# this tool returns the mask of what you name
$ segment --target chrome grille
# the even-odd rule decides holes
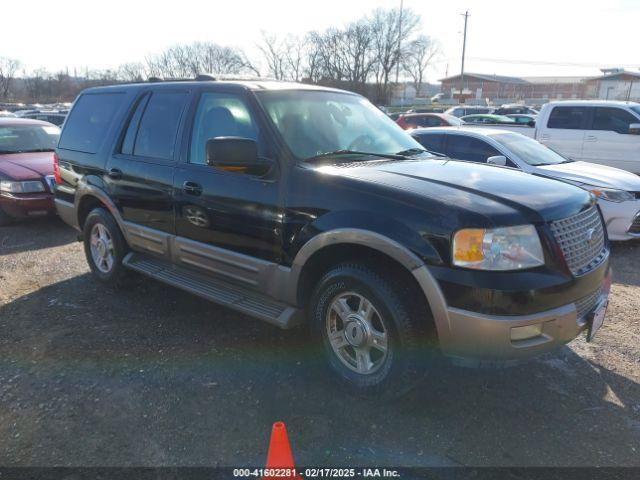
[[[628,231],[628,233],[636,235],[640,235],[640,213],[638,213],[635,217]]]
[[[602,293],[602,289],[598,289],[592,293],[580,299],[575,302],[575,306],[577,311],[577,318],[580,319],[584,317],[594,309],[598,303]]]
[[[606,258],[607,252],[605,245],[604,228],[597,208],[594,206],[589,209],[571,217],[551,222],[550,227],[562,251],[569,268],[574,276],[584,275],[595,268]]]

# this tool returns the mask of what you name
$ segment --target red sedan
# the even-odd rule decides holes
[[[402,114],[397,118],[396,123],[406,130],[410,129],[430,127],[451,126],[459,126],[464,123],[458,118],[448,114],[438,113],[408,113],[406,114]]]
[[[54,125],[43,121],[15,118],[0,118],[0,225],[11,223],[13,219],[46,215],[55,212],[53,198],[54,176],[53,164],[54,148],[59,137],[60,129]]]

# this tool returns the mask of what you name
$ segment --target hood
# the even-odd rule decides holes
[[[553,165],[537,166],[534,173],[536,173],[559,179],[583,183],[596,186],[606,187],[634,192],[640,192],[640,176],[634,174],[627,171],[607,166],[587,162],[578,161]]]
[[[404,192],[411,192],[417,201],[428,198],[432,206],[434,201],[448,208],[459,208],[482,215],[487,223],[493,225],[515,225],[525,223],[540,223],[568,217],[584,209],[595,201],[589,193],[577,187],[558,181],[524,173],[514,169],[439,158],[435,159],[352,163],[348,164],[319,167],[323,172],[353,178],[394,188]]]
[[[0,155],[0,177],[4,177],[15,181],[38,179],[47,175],[53,175],[53,152],[34,152],[30,153],[8,154]]]

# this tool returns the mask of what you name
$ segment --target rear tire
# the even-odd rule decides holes
[[[410,289],[387,278],[365,264],[357,263],[347,263],[338,265],[327,272],[317,284],[309,306],[310,323],[315,337],[320,344],[330,370],[341,383],[356,392],[387,398],[394,398],[410,390],[424,374],[432,352],[427,341],[432,321],[430,314],[423,308],[415,308],[418,303],[408,293]]]
[[[83,228],[84,248],[87,261],[94,275],[101,281],[112,286],[119,286],[128,273],[122,262],[128,251],[126,242],[113,216],[105,208],[96,208],[88,214]]]

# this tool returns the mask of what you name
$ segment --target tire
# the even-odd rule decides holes
[[[15,219],[7,214],[0,206],[0,226],[6,226],[11,224],[15,222]]]
[[[433,323],[430,313],[419,307],[409,294],[412,290],[395,279],[386,278],[367,265],[359,263],[345,263],[332,268],[321,279],[316,286],[309,305],[310,325],[333,376],[354,392],[386,398],[394,398],[410,390],[424,374],[432,352],[429,346]]]
[[[105,208],[96,208],[88,214],[83,228],[84,248],[87,261],[94,276],[104,283],[116,287],[120,286],[126,277],[128,272],[121,262],[128,251],[126,242],[113,216]],[[92,242],[94,247],[92,250]]]

